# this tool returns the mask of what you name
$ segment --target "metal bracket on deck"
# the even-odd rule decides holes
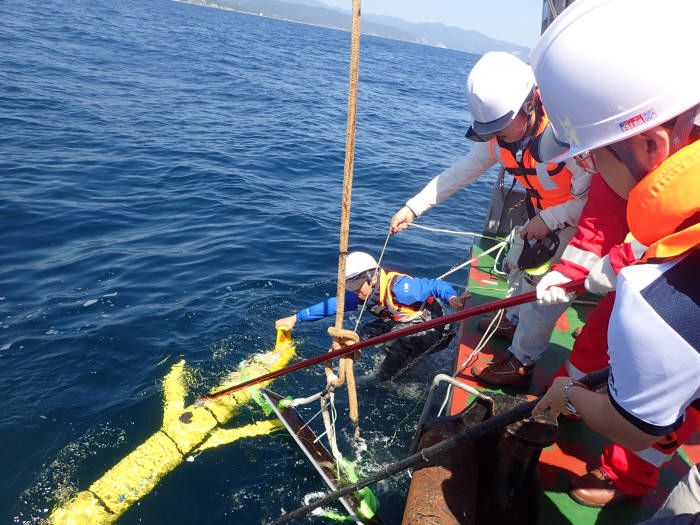
[[[486,402],[491,406],[493,405],[493,399],[471,386],[463,383],[453,377],[446,374],[439,374],[434,377],[419,420],[416,429],[415,433],[408,452],[408,456],[414,454],[417,450],[418,445],[428,413],[432,404],[433,398],[439,386],[443,383],[448,383],[454,387],[458,388],[465,391]]]

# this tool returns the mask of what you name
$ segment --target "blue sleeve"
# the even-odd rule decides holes
[[[298,322],[309,322],[314,321],[334,315],[337,311],[337,297],[332,297],[318,303],[300,311],[296,314]],[[348,311],[356,310],[359,302],[359,298],[354,292],[346,291],[345,296],[345,310]]]
[[[446,303],[448,302],[450,297],[458,295],[451,285],[444,281],[436,279],[415,278],[404,276],[397,277],[392,287],[392,291],[396,300],[403,304],[411,304],[424,301],[431,296],[438,297]]]

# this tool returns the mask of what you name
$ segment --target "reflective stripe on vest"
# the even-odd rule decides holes
[[[396,278],[400,276],[411,277],[407,275],[397,272],[386,272],[380,268],[379,285],[379,304],[385,307],[391,314],[394,320],[401,322],[410,322],[420,317],[423,313],[423,307],[425,303],[415,303],[420,305],[417,309],[410,305],[405,305],[395,302],[391,288]],[[426,302],[432,303],[433,298],[431,296]]]
[[[568,244],[562,253],[561,259],[578,265],[590,270],[596,262],[600,261],[601,257],[590,251],[579,248],[570,244]]]
[[[537,209],[543,209],[563,203],[573,198],[570,191],[572,175],[564,163],[550,164],[537,162],[532,156],[528,147],[522,153],[522,160],[518,162],[512,152],[498,143],[498,138],[490,140],[490,147],[495,159],[526,188],[530,191],[532,203]],[[542,116],[537,135],[542,133],[548,121],[546,116]]]
[[[571,363],[568,358],[565,362],[565,369],[567,374],[570,378],[575,380],[579,380],[586,375],[585,373],[580,370]]]
[[[638,451],[631,451],[639,458],[656,467],[661,467],[670,461],[675,453],[675,447],[670,453],[666,453],[655,447],[659,446],[655,444],[651,447]]]
[[[546,165],[537,161],[535,167],[539,182],[544,190],[554,190],[558,188],[557,184],[554,182],[550,176]]]

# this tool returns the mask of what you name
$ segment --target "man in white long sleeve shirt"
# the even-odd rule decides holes
[[[424,189],[411,199],[392,218],[390,232],[395,233],[408,227],[414,219],[478,178],[498,162],[526,188],[529,220],[520,231],[520,238],[527,242],[549,239],[554,254],[551,260],[555,262],[574,233],[590,184],[590,173],[574,161],[547,164],[537,162],[529,151],[547,125],[548,120],[544,112],[530,67],[509,53],[494,52],[485,54],[474,66],[467,81],[467,99],[474,120],[466,136],[475,142],[469,153],[432,180]],[[489,384],[529,387],[535,362],[548,345],[556,321],[569,304],[547,306],[529,303],[509,310],[497,330],[496,334],[513,338],[508,352],[487,365],[479,363],[471,369],[475,377]],[[508,257],[510,272],[509,283],[515,294],[534,290],[535,281],[523,271],[531,267],[512,249]],[[482,319],[481,328],[488,325],[489,319]]]
[[[458,191],[476,180],[492,167],[498,163],[502,164],[501,160],[494,155],[490,142],[475,142],[469,152],[433,179],[417,194],[406,202],[406,207],[413,213],[414,218],[420,216]],[[569,191],[571,198],[559,204],[551,206],[540,211],[538,215],[550,232],[576,224],[586,201],[587,193],[591,178],[589,174],[572,160],[564,164],[565,168],[572,173]],[[534,233],[533,238],[540,238]]]

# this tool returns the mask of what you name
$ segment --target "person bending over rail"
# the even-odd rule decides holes
[[[437,279],[415,278],[399,272],[387,271],[379,266],[372,256],[364,252],[352,252],[347,256],[346,277],[345,311],[355,310],[365,302],[367,310],[379,318],[363,325],[360,331],[360,338],[365,339],[404,328],[411,324],[421,323],[445,315],[445,310],[441,301],[448,303],[455,311],[463,308],[463,297],[458,295],[449,283]],[[440,351],[447,347],[456,332],[449,324],[390,341],[384,345],[386,356],[377,374],[377,379],[381,381],[392,379],[422,356]],[[337,307],[337,297],[332,297],[302,310],[291,316],[277,320],[275,326],[293,328],[297,322],[309,322],[335,315]]]

